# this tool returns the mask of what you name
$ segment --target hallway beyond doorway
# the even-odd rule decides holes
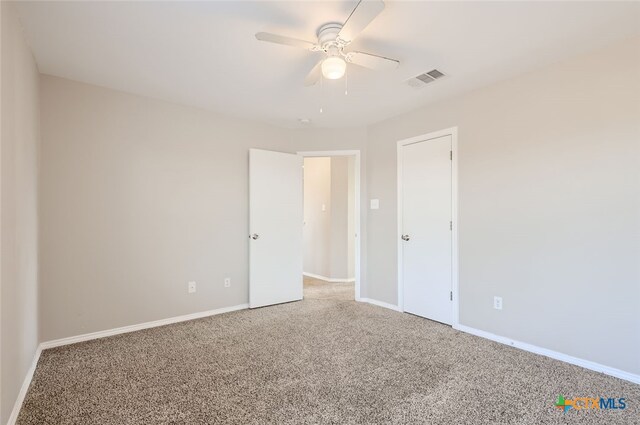
[[[306,276],[303,277],[304,286],[304,299],[311,299],[336,300],[354,301],[354,283],[333,283],[318,279]]]

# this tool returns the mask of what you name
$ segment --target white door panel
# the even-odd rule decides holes
[[[451,135],[403,146],[401,150],[402,159],[402,234],[408,236],[408,240],[402,242],[402,272],[404,293],[403,297],[404,311],[448,324],[452,323],[452,304],[450,296],[452,289],[452,234],[450,226],[452,218],[452,166],[450,158],[451,146]]]
[[[250,209],[250,273],[249,304],[252,308],[298,300],[303,298],[302,269],[303,236],[302,229],[303,216],[302,157],[292,154],[253,149],[249,150]]]

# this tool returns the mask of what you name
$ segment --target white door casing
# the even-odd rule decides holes
[[[303,215],[303,188],[302,184],[303,158],[295,154],[250,149],[249,154],[249,224],[250,234],[249,307],[253,308],[299,300],[303,298],[302,269],[303,235],[302,231]]]
[[[355,301],[361,301],[361,261],[362,241],[361,234],[362,234],[360,217],[361,217],[360,209],[361,195],[361,159],[360,150],[337,150],[333,151],[300,151],[297,153],[303,157],[324,157],[347,156],[352,156],[355,158],[354,169],[354,195],[355,199],[354,218],[354,229],[355,231],[354,251],[355,292]]]

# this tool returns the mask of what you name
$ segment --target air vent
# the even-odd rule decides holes
[[[423,85],[420,83],[426,84],[430,83],[445,76],[446,75],[437,69],[433,69],[433,70],[426,72],[415,77],[409,80],[408,83],[411,87],[419,87]]]
[[[434,79],[437,79],[443,77],[444,75],[443,73],[436,69],[435,69],[426,73],[426,74]]]

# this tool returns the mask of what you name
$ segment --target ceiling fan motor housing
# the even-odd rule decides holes
[[[339,55],[344,56],[342,49],[345,45],[338,39],[338,35],[343,26],[342,24],[334,23],[329,23],[321,26],[317,33],[318,39],[318,43],[326,53],[331,56],[335,56]]]

